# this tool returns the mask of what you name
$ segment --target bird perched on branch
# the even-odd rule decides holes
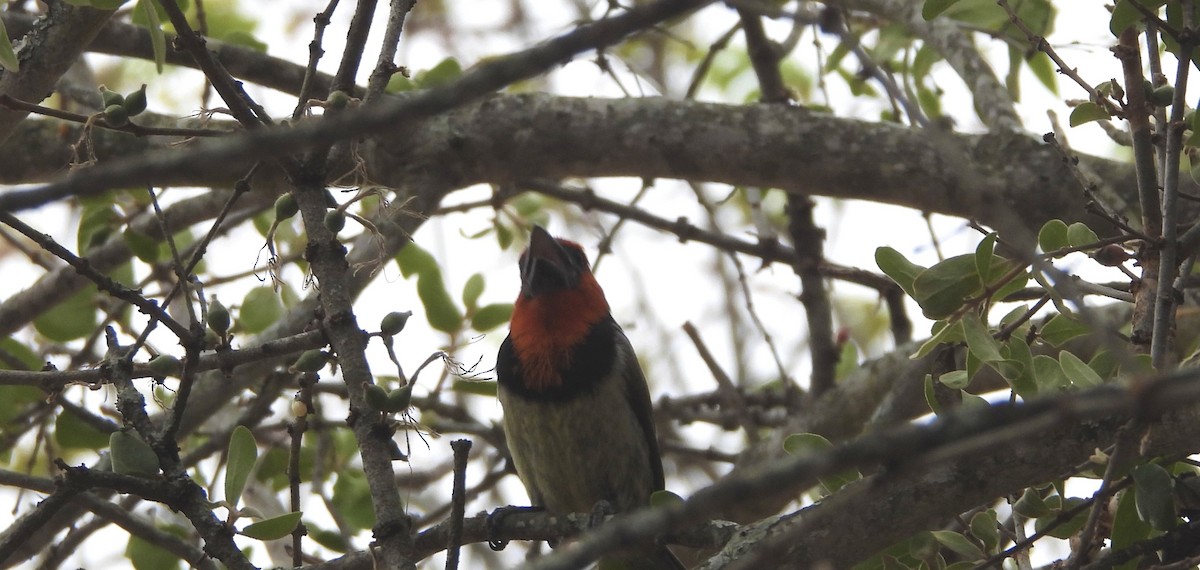
[[[611,315],[605,295],[592,273],[581,245],[551,236],[545,229],[535,225],[527,248],[520,258],[521,291],[513,310],[509,337],[502,343],[497,360],[499,396],[504,412],[504,427],[513,462],[534,506],[555,514],[590,512],[603,500],[619,513],[647,506],[651,493],[664,488],[664,477],[653,420],[649,391],[632,346]],[[648,542],[613,555],[612,564],[632,570],[680,569],[684,567],[665,547]]]

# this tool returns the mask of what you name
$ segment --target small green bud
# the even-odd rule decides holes
[[[329,108],[338,109],[343,109],[348,105],[350,98],[344,91],[336,90],[330,93],[326,101]]]
[[[326,228],[335,234],[345,227],[346,217],[345,213],[337,209],[333,209],[326,212],[324,219],[324,224]]]
[[[298,211],[298,205],[294,196],[290,193],[286,193],[279,196],[275,202],[274,207],[276,220],[282,221],[293,217]]]
[[[128,113],[122,105],[109,105],[103,112],[103,116],[107,123],[115,127],[125,126],[128,122]]]
[[[225,335],[229,330],[231,323],[231,318],[228,309],[214,297],[209,304],[206,321],[209,327],[219,335]]]
[[[129,117],[135,116],[146,110],[147,105],[146,84],[142,84],[138,90],[130,93],[125,97],[123,106],[127,112]]]
[[[374,384],[369,384],[364,382],[365,394],[365,399],[368,405],[374,410],[382,412],[387,411],[388,403],[388,394],[381,386]]]
[[[110,434],[110,443],[112,466],[114,473],[149,477],[158,474],[160,467],[158,456],[148,444],[135,434],[122,431],[117,431]]]
[[[103,106],[107,108],[114,105],[120,106],[124,106],[124,97],[119,93],[110,90],[105,86],[99,86],[99,90],[102,100]]]
[[[403,312],[390,312],[381,320],[381,333],[387,336],[393,336],[401,332],[405,327],[407,320],[412,315],[412,311],[405,311]]]
[[[156,376],[174,376],[178,375],[182,364],[178,358],[170,355],[159,355],[148,361],[148,366],[151,372]]]
[[[308,372],[316,372],[322,369],[327,363],[329,359],[328,353],[313,348],[302,353],[290,368],[291,371]]]
[[[204,340],[204,347],[207,349],[214,349],[222,344],[222,340],[220,336],[211,329],[205,329]]]
[[[1174,87],[1168,84],[1157,87],[1151,92],[1150,97],[1151,102],[1158,106],[1168,106],[1173,102],[1174,96]]]
[[[411,381],[409,384],[393,390],[387,394],[387,411],[392,412],[399,412],[405,410],[410,406],[413,388]]]

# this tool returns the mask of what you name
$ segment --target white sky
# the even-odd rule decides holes
[[[724,328],[723,290],[710,288],[706,280],[691,277],[712,271],[713,253],[707,246],[688,244],[629,223],[598,273],[619,321],[643,356],[656,363],[647,370],[654,396],[711,391],[714,382],[679,327],[689,319],[700,327],[717,360],[731,367],[734,355]],[[874,249],[889,244],[923,265],[936,261],[924,220],[917,212],[876,203],[819,201],[818,222],[828,230],[827,257],[839,263],[874,270]],[[500,252],[494,239],[467,240],[461,236],[490,226],[493,212],[482,210],[438,219],[422,226],[415,239],[442,260],[447,286],[455,299],[469,275],[482,271],[488,282],[480,304],[511,301],[517,295],[516,251]],[[1050,41],[1092,84],[1121,74],[1106,48],[1113,43],[1102,1],[1066,2]],[[394,264],[389,264],[357,303],[360,325],[372,330],[386,311],[412,309],[416,314],[403,334],[401,360],[409,374],[428,354],[441,348],[446,338],[428,329],[415,296],[415,281],[402,279]],[[794,297],[799,287],[790,268],[772,267],[751,274],[754,302],[781,347],[793,378],[807,378],[807,355],[796,351],[803,343],[804,314]],[[502,2],[489,4],[495,11],[478,9],[478,3],[448,2],[462,28],[479,30],[478,37],[455,46],[465,66],[480,57],[522,48],[520,42],[488,30],[504,18]],[[306,53],[313,3],[265,2],[259,5],[279,12],[261,23],[260,37],[270,38],[271,54],[292,59]],[[1046,109],[1054,109],[1064,124],[1069,113],[1061,98],[1085,98],[1083,92],[1060,76],[1060,95],[1049,94],[1026,72],[1019,109],[1032,133],[1049,131]],[[551,75],[554,92],[571,95],[621,96],[620,90],[585,55]],[[215,242],[207,262],[214,276],[245,272],[259,260],[259,235],[248,229]],[[689,192],[678,184],[663,180],[641,206],[669,220],[683,215],[696,222],[706,219]],[[429,68],[446,55],[444,44],[431,34],[402,41],[401,63],[415,70]],[[194,111],[194,89],[180,86],[199,77],[190,73],[150,84],[151,109],[162,109],[162,101],[184,101],[181,113]],[[956,219],[934,216],[933,225],[947,255],[973,250],[979,237]],[[945,106],[963,131],[981,130],[967,103],[965,90],[942,68],[940,84],[947,90]],[[560,3],[538,2],[534,36],[546,37],[569,30],[575,17]],[[593,256],[600,234],[596,228],[611,229],[613,218],[588,213],[589,224],[567,228],[556,222],[548,229],[580,241]],[[38,275],[27,272],[21,259],[0,259],[0,298],[31,285]],[[469,363],[481,359],[480,369],[490,369],[505,330],[497,330],[460,350],[459,359]],[[1080,151],[1111,154],[1113,147],[1096,125],[1089,125],[1069,131],[1070,143]],[[327,56],[320,67],[332,73],[340,53],[350,4],[340,9],[324,40]],[[51,208],[28,216],[29,221],[73,248],[73,228],[61,223],[61,209]],[[684,426],[682,435],[729,452],[741,449],[740,439],[705,426]],[[852,100],[836,80],[829,83],[841,114],[878,117],[879,104]],[[775,368],[766,348],[758,348],[752,357],[752,386],[774,379]],[[727,28],[731,12],[717,5],[700,16],[712,39]],[[292,98],[251,87],[250,91],[278,115],[291,112]],[[635,179],[599,183],[596,188],[618,199],[628,199],[641,183]],[[434,451],[413,448],[414,465],[433,463],[447,456],[448,439],[434,440]],[[216,291],[227,305],[235,305],[247,289],[258,284],[252,280]],[[377,374],[395,373],[380,346],[373,343],[370,353]],[[871,291],[835,282],[834,294],[858,296],[867,304],[875,302]],[[452,204],[486,197],[489,191],[477,187],[452,194],[445,202]],[[518,505],[527,500],[514,477],[504,484],[505,498]],[[686,372],[687,386],[666,384],[668,360]],[[473,408],[482,418],[499,418],[499,404],[478,399]],[[706,481],[675,479],[667,486],[686,496]],[[917,337],[929,329],[913,306]],[[369,71],[379,45],[372,43],[363,68]],[[1006,50],[997,44],[993,61],[1006,65]],[[12,521],[11,508],[0,509],[0,528]],[[97,565],[96,551],[71,563]],[[476,500],[467,510],[473,512],[497,506]],[[291,283],[301,282],[294,267],[284,274]],[[833,37],[821,37],[827,51],[836,45]],[[890,348],[883,344],[867,347],[872,354]],[[862,230],[867,227],[886,227],[886,234]],[[810,54],[807,37],[797,54]],[[746,258],[746,268],[753,272],[758,265]],[[435,378],[430,370],[423,375],[423,383]],[[22,509],[35,499],[26,493]],[[625,86],[638,85],[627,73]],[[430,492],[446,495],[448,485]],[[469,565],[473,548],[464,550]],[[472,473],[470,485],[482,474]],[[754,89],[750,78],[743,89]],[[1096,279],[1114,278],[1101,272]]]

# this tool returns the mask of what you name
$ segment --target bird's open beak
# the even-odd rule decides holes
[[[522,295],[530,299],[544,293],[573,286],[578,278],[577,271],[571,265],[565,248],[543,228],[535,225],[531,233],[529,245],[523,256],[521,265]]]

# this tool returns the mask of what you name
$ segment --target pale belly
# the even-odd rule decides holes
[[[500,389],[500,400],[504,409],[504,423],[508,444],[519,475],[526,487],[534,504],[554,513],[590,512],[599,500],[607,500],[618,512],[646,506],[653,486],[649,449],[642,430],[625,398],[620,381],[610,381],[593,393],[563,402],[532,401]]]

